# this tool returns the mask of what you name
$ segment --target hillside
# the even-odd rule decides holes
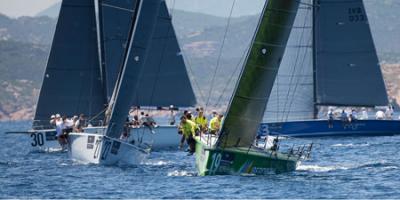
[[[251,38],[257,21],[257,16],[234,17],[230,19],[230,26],[227,30],[227,18],[175,10],[172,14],[175,27],[185,60],[193,82],[193,86],[200,103],[206,103],[214,74],[217,77],[214,82],[210,101],[212,106],[220,100],[220,95],[223,91],[222,101],[226,101],[232,89]],[[45,16],[35,17],[23,17],[15,19],[0,15],[0,84],[3,84],[0,88],[0,119],[32,119],[37,98],[56,23],[56,19]],[[395,9],[400,9],[400,4],[390,4],[391,0],[379,1],[366,0],[366,5],[370,22],[380,61],[388,64],[383,66],[383,71],[389,94],[400,101],[400,88],[396,87],[400,84],[400,71],[395,63],[400,63],[400,37],[400,21],[396,20],[400,17],[399,12],[391,12]],[[223,49],[221,43],[226,35]]]

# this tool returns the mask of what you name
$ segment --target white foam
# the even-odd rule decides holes
[[[299,165],[296,169],[296,170],[303,171],[321,172],[327,172],[337,170],[346,170],[349,168],[337,166],[327,166],[309,165]]]
[[[157,166],[161,166],[171,164],[171,162],[167,161],[145,161],[147,162],[142,163],[146,165]]]
[[[369,145],[368,143],[362,144],[356,144],[351,143],[347,144],[335,144],[331,146],[334,147],[360,147],[369,146]]]
[[[167,176],[193,176],[193,173],[191,172],[186,171],[182,171],[174,170],[176,171],[168,172]]]

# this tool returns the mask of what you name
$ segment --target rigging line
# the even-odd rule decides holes
[[[225,85],[225,86],[218,99],[215,105],[213,106],[217,107],[221,102],[222,98],[224,95],[227,89],[231,84],[231,80],[232,81],[234,76],[237,72],[240,66],[243,62],[246,56],[248,51],[249,51],[251,44],[249,44],[242,55],[233,72],[230,76],[229,79]]]
[[[132,10],[117,6],[116,6],[109,4],[105,3],[101,3],[102,6],[108,7],[116,9],[125,11],[133,13],[136,11],[134,9]]]
[[[296,72],[299,56],[299,53],[300,49],[297,49],[296,56],[293,68],[291,74],[290,72],[291,76],[290,79],[289,84],[292,85],[294,77],[294,75]],[[290,86],[287,92],[283,109],[282,118],[281,120],[283,120],[283,116],[284,118],[286,111],[287,113],[287,107],[286,109],[288,99],[290,95],[291,89],[291,87]],[[302,29],[299,40],[298,39],[299,44],[302,40],[303,42],[304,34],[305,29]],[[306,20],[309,13],[308,11],[305,16],[305,17],[303,24],[304,27],[307,22],[307,20]]]
[[[224,47],[228,30],[229,30],[230,25],[233,12],[236,1],[237,0],[233,0],[233,1],[230,12],[225,31],[219,53],[217,60],[216,66],[212,77],[211,84],[209,88],[209,93],[207,99],[207,101],[205,107],[205,109],[206,111],[210,100],[210,98],[212,94],[212,90],[215,80],[216,75],[219,67],[220,65],[220,60],[222,55],[222,51]]]
[[[163,62],[162,62],[164,58],[168,43],[169,35],[171,30],[172,24],[172,20],[171,18],[167,20],[167,23],[171,23],[171,26],[168,26],[168,30],[166,32],[166,37],[162,39],[164,39],[164,44],[162,48],[162,52],[161,57],[158,64],[158,68],[156,76],[156,78],[153,85],[151,94],[150,99],[150,105],[153,105],[154,95],[156,86],[158,82],[160,76],[161,66]],[[148,113],[150,109],[149,107],[148,111]]]
[[[289,108],[289,110],[286,116],[286,119],[285,120],[287,121],[289,116],[289,112],[291,109],[293,105],[295,95],[301,79],[302,78],[298,78],[298,80],[296,84],[295,85],[294,92],[292,94],[292,98],[288,101],[290,101]],[[304,66],[305,61],[307,56],[307,51],[305,51],[304,54],[301,65]],[[305,68],[305,67],[303,67],[302,69],[304,72]],[[311,41],[311,37],[309,41],[310,43]],[[302,79],[305,79],[303,76]]]
[[[300,55],[302,52],[301,53],[299,48],[296,55],[296,59],[295,64],[293,68],[292,76],[291,77],[289,87],[286,98],[285,103],[284,109],[281,121],[287,120],[291,111],[290,107],[287,106],[289,102],[294,102],[292,101],[295,96],[295,94],[297,90],[297,84],[299,83],[300,79],[295,77],[297,72],[299,72],[299,70],[297,70],[298,66],[300,66],[300,71],[305,69],[304,65],[304,58],[306,55],[306,51],[303,57],[303,62],[300,61]],[[303,42],[304,40],[304,32],[302,32],[301,41],[298,42]],[[290,87],[290,85],[294,85],[295,89],[294,87],[294,92],[293,89],[293,87]],[[309,13],[308,12],[305,16],[307,19],[307,17]],[[304,23],[306,22],[305,20]]]
[[[201,100],[205,103],[205,96],[202,91],[200,85],[194,75],[195,74],[193,70],[192,65],[186,54],[186,53],[181,47],[181,54],[183,57],[186,68],[189,69],[189,79],[191,79],[193,81],[194,85],[197,89]],[[175,4],[176,0],[173,0],[173,12],[171,12],[171,24],[173,20],[174,19],[173,15],[175,10]],[[178,43],[179,45],[179,41],[177,38]]]
[[[303,76],[301,77],[297,76],[297,80],[295,85],[294,92],[292,92],[292,98],[289,99],[289,105],[288,109],[289,109],[287,113],[286,118],[285,120],[287,121],[289,117],[289,113],[291,113],[292,107],[295,99],[296,93],[298,89],[298,86],[302,83],[306,82],[307,78],[308,77]],[[306,49],[305,48],[304,52],[300,67],[301,66],[305,66],[305,63],[307,55],[309,55],[308,52],[310,50]],[[304,74],[306,69],[305,67],[301,68],[300,69],[300,74]],[[306,44],[311,44],[312,38],[313,37],[310,37],[307,42]],[[310,14],[310,12],[309,10],[306,16]],[[307,65],[307,66],[311,66],[312,63],[307,63],[311,65]]]

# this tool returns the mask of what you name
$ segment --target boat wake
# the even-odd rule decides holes
[[[150,161],[148,160],[142,163],[143,165],[154,166],[164,166],[173,164],[172,162],[168,161],[161,161],[163,160],[157,161]]]
[[[188,176],[192,177],[193,176],[197,176],[197,173],[191,172],[192,171],[178,170],[174,170],[176,171],[168,172],[167,176]]]
[[[392,169],[398,169],[399,167],[399,166],[393,163],[388,162],[384,161],[380,161],[380,162],[369,163],[360,165],[354,168],[355,169],[371,168],[375,168]]]
[[[346,170],[350,168],[339,166],[327,166],[309,165],[304,165],[300,164],[296,169],[298,171],[302,171],[319,172],[327,172],[339,170]]]
[[[60,147],[55,147],[53,148],[40,149],[32,150],[31,149],[30,153],[64,153],[68,151],[66,150],[64,150]]]
[[[299,165],[296,169],[297,171],[301,171],[320,172],[327,172],[341,170],[353,170],[366,169],[377,168],[381,168],[385,170],[390,170],[399,169],[400,167],[400,166],[396,165],[396,164],[384,161],[379,161],[381,162],[376,162],[363,164],[354,166],[329,166],[309,165],[302,165],[304,164]]]
[[[335,147],[364,147],[369,146],[371,145],[367,143],[361,144],[356,144],[351,143],[347,144],[335,144],[330,146]]]

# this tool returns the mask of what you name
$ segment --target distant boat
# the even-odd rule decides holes
[[[251,49],[249,51],[246,60],[233,96],[228,107],[227,114],[222,125],[218,138],[211,135],[204,135],[196,136],[196,165],[199,175],[218,175],[231,174],[235,175],[246,174],[265,174],[273,172],[285,172],[295,170],[302,156],[291,152],[285,153],[279,152],[277,148],[260,148],[253,143],[257,134],[257,130],[262,119],[274,81],[280,65],[281,59],[284,53],[286,45],[299,5],[299,1],[287,0],[270,0],[266,2],[258,24],[256,33],[252,41]]]
[[[267,107],[267,113],[264,121],[269,122],[261,124],[261,131],[267,132],[271,135],[283,135],[304,137],[323,136],[331,136],[392,135],[400,133],[400,120],[354,120],[350,123],[343,123],[339,120],[334,120],[330,127],[327,119],[318,119],[319,109],[329,106],[359,108],[364,107],[371,108],[388,105],[388,100],[383,78],[371,33],[368,20],[362,0],[343,0],[339,1],[325,0],[306,0],[296,17],[295,27],[292,31],[284,58]]]

